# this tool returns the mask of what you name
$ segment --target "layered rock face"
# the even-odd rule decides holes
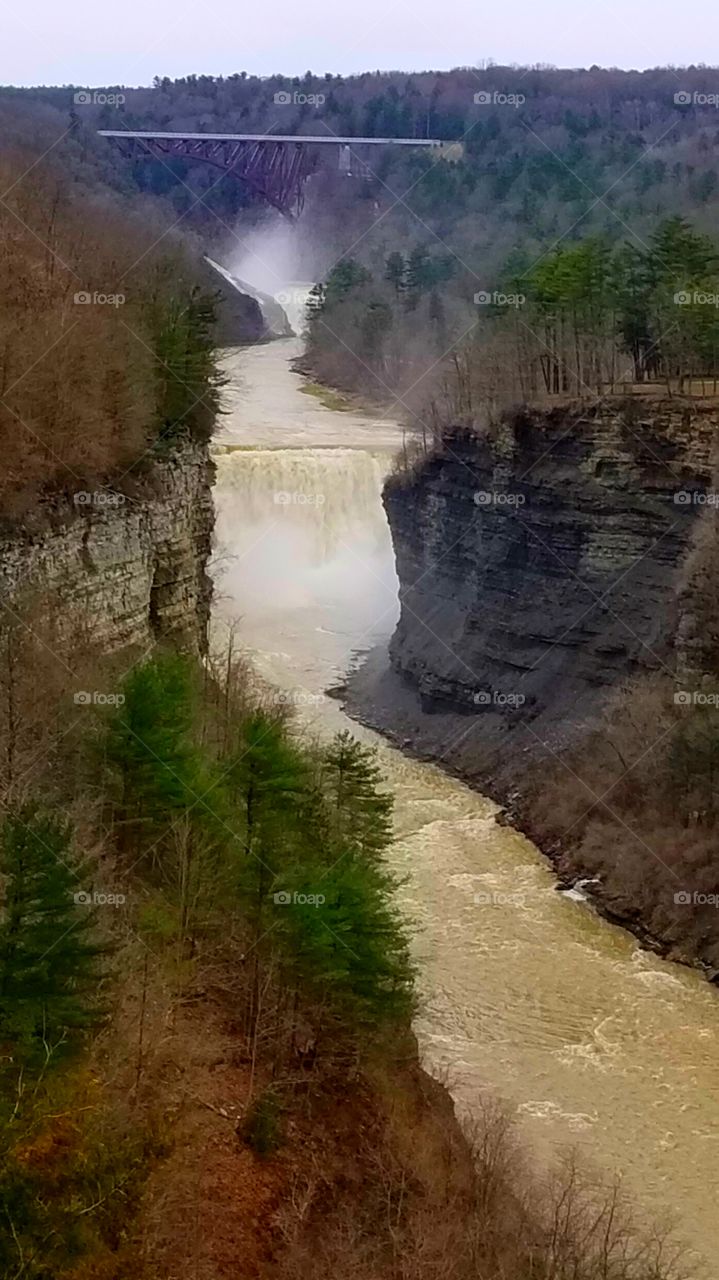
[[[639,673],[661,667],[681,671],[702,648],[693,615],[686,617],[685,566],[701,523],[716,513],[705,501],[711,482],[716,417],[709,410],[675,402],[653,403],[631,401],[594,407],[515,411],[483,437],[459,430],[412,477],[390,479],[383,496],[392,532],[401,589],[401,616],[389,650],[395,681],[385,671],[366,677],[359,703],[376,723],[410,734],[417,747],[472,774],[546,742],[564,743],[587,728],[611,689]]]
[[[51,529],[34,537],[21,532],[0,543],[0,594],[9,605],[38,591],[55,599],[59,605],[58,630],[66,620],[69,635],[78,618],[84,619],[93,638],[107,653],[134,646],[145,647],[164,638],[189,651],[203,652],[206,642],[212,587],[206,568],[211,549],[214,514],[211,489],[213,470],[205,448],[186,444],[165,461],[155,463],[146,476],[139,496],[105,493],[84,493],[65,519],[55,520]]]

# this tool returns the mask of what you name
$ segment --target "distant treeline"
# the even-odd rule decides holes
[[[646,239],[616,242],[600,234],[564,243],[533,256],[524,249],[515,249],[489,287],[471,292],[473,282],[463,264],[452,254],[417,247],[408,254],[392,251],[377,275],[350,257],[340,262],[311,294],[308,307],[308,362],[317,376],[393,404],[426,439],[450,423],[476,420],[494,409],[548,395],[596,396],[619,384],[661,382],[670,390],[684,390],[695,380],[719,381],[719,246],[676,215],[661,221]]]
[[[216,218],[228,219],[253,203],[253,196],[236,180],[219,180],[217,172],[185,161],[121,162],[108,142],[95,137],[98,128],[426,137],[462,142],[461,151],[442,159],[432,152],[397,151],[376,156],[368,180],[348,184],[344,174],[328,172],[318,187],[312,216],[323,221],[328,190],[343,209],[349,184],[353,200],[363,199],[365,224],[375,219],[374,202],[390,207],[416,238],[425,236],[419,217],[455,248],[498,244],[506,250],[522,236],[540,239],[563,233],[580,216],[588,227],[619,229],[618,217],[641,232],[641,223],[663,212],[700,213],[707,226],[719,200],[716,103],[719,81],[712,68],[658,69],[635,73],[612,69],[566,70],[491,66],[407,75],[398,71],[346,77],[307,73],[301,77],[210,76],[158,77],[149,88],[70,86],[0,91],[0,110],[11,137],[21,118],[21,132],[58,136],[71,129],[62,151],[79,174],[91,169],[119,185],[168,196],[175,208],[214,233],[219,229]]]

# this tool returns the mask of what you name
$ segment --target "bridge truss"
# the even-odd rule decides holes
[[[214,167],[242,182],[259,197],[289,217],[297,216],[303,207],[305,182],[317,167],[321,149],[331,145],[339,148],[339,168],[351,173],[353,157],[358,164],[358,148],[388,145],[434,147],[442,145],[435,139],[355,138],[334,136],[209,134],[115,130],[101,130],[99,135],[112,139],[127,158],[142,159],[198,161]]]

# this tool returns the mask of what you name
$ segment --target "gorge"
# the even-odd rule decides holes
[[[415,761],[351,721],[352,732],[377,745],[382,770],[395,796],[398,838],[392,849],[391,864],[405,879],[400,901],[414,925],[424,1004],[417,1025],[423,1063],[446,1081],[463,1114],[470,1114],[486,1089],[495,1090],[517,1107],[523,1130],[542,1155],[574,1143],[601,1169],[622,1171],[637,1203],[651,1210],[673,1202],[699,1253],[711,1255],[716,1243],[712,1190],[702,1175],[703,1160],[719,1129],[719,1113],[712,1085],[719,1021],[715,992],[696,974],[643,951],[629,934],[604,922],[582,901],[560,893],[544,859],[521,834],[497,822],[497,806],[432,764]],[[302,725],[321,736],[349,723],[326,689],[342,680],[354,654],[390,639],[398,612],[392,549],[381,508],[381,484],[400,436],[390,422],[318,406],[289,365],[299,345],[291,341],[227,356],[232,406],[216,438],[218,537],[216,624],[223,632],[232,622],[265,679],[280,689]],[[659,644],[660,616],[671,595],[672,555],[652,551],[675,518],[670,485],[659,462],[653,472],[656,491],[647,517],[618,458],[648,474],[653,448],[640,449],[615,415],[615,434],[600,467],[597,448],[556,420],[548,429],[566,434],[565,461],[554,473],[556,492],[567,494],[568,477],[587,472],[584,554],[599,557],[597,492],[607,484],[616,512],[598,569],[622,573],[621,555],[642,542],[656,557],[636,609],[648,643]],[[469,440],[450,445],[460,458],[432,461],[418,477],[388,481],[386,499],[401,578],[413,556],[411,582],[437,560],[436,575],[426,574],[428,609],[450,571],[467,599],[473,581],[457,535],[470,521],[474,530],[492,522],[472,500],[475,491],[497,487],[492,454]],[[413,653],[441,707],[420,722],[393,700],[376,722],[413,742],[418,723],[451,725],[450,742],[479,720],[446,708],[448,683],[443,644]],[[683,443],[672,450],[683,486],[706,481],[708,462],[701,446],[691,453],[691,431],[679,432]],[[498,510],[488,544],[500,567],[507,547],[498,537],[513,516]],[[535,585],[510,597],[515,620],[539,604]],[[687,545],[691,520],[684,512],[669,544],[676,560]],[[398,658],[413,651],[407,612],[392,644]],[[451,612],[454,642],[478,633],[466,610],[466,633]],[[505,636],[501,681],[492,668],[491,685],[503,688],[511,656]],[[374,680],[372,660],[349,684],[360,683]],[[513,490],[505,444],[503,488]],[[550,516],[547,488],[534,504]],[[456,498],[465,518],[450,529]],[[577,539],[576,527],[565,517],[566,540]],[[540,471],[546,487],[553,477],[548,461]],[[430,749],[443,764],[437,738]],[[523,766],[511,764],[518,781]]]
[[[168,71],[145,87],[52,85],[0,88],[0,432],[0,1277],[23,1280],[713,1280],[719,1248],[715,1171],[719,1121],[719,563],[716,437],[719,423],[719,270],[715,67],[634,71],[481,64],[436,71],[338,70],[329,13],[293,16],[335,70],[229,69],[233,15],[181,25],[197,51],[221,29],[223,74],[178,74],[172,22],[156,33]],[[133,76],[121,42],[149,34],[150,11],[137,24],[115,21],[106,54]]]

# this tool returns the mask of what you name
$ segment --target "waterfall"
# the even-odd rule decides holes
[[[356,639],[389,635],[397,617],[397,588],[390,535],[381,500],[381,487],[391,461],[390,451],[337,447],[301,448],[221,448],[216,455],[219,556],[222,560],[225,548],[232,548],[222,568],[221,587],[241,607],[266,615],[303,609],[316,611],[316,627],[337,630]]]

